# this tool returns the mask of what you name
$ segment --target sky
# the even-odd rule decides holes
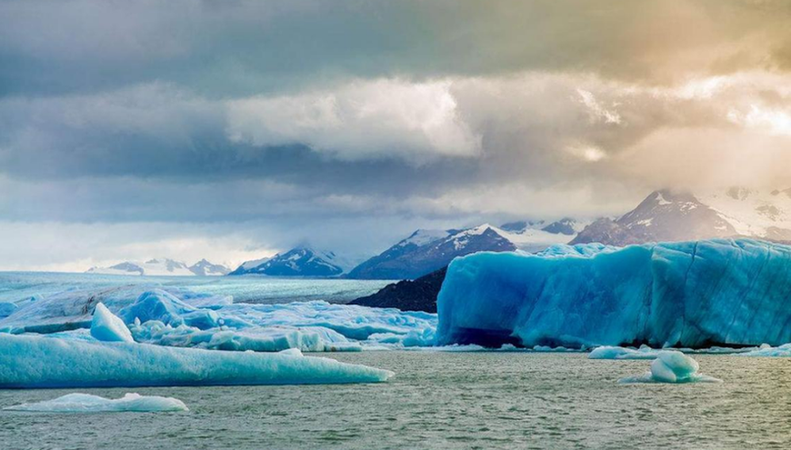
[[[92,266],[164,256],[192,263],[202,258],[233,265],[305,243],[356,258],[378,253],[418,228],[451,228],[521,219],[594,218],[625,213],[655,188],[698,190],[736,185],[763,188],[791,188],[791,2],[760,0],[575,1],[361,0],[215,1],[155,0],[134,1],[0,0],[0,270],[85,270]]]

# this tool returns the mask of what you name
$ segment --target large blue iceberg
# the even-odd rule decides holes
[[[342,363],[328,358],[306,357],[297,352],[275,353],[233,352],[178,348],[136,343],[88,341],[31,335],[13,335],[0,333],[0,388],[54,388],[77,387],[154,386],[294,384],[321,384],[379,382],[385,381],[394,374],[390,371],[358,365]]]
[[[553,247],[537,255],[518,253],[480,253],[456,259],[450,265],[438,299],[439,321],[437,335],[437,344],[479,344],[494,347],[507,343],[530,347],[537,345],[588,347],[600,345],[641,345],[701,348],[715,345],[730,346],[778,345],[791,342],[791,247],[746,239],[650,244],[618,248],[595,244]]]

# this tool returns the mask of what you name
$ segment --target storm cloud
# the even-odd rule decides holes
[[[305,241],[337,251],[363,255],[378,252],[416,227],[451,227],[518,218],[594,217],[622,213],[652,189],[661,187],[700,188],[732,184],[791,187],[791,32],[787,31],[791,8],[785,2],[747,1],[572,2],[568,1],[495,2],[245,1],[34,1],[0,1],[0,251],[5,269],[81,269],[84,265],[163,255],[186,259],[208,257],[233,264]]]

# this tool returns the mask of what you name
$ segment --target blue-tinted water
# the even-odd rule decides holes
[[[256,276],[202,277],[121,276],[115,275],[20,272],[0,272],[0,302],[18,300],[36,295],[45,295],[69,289],[89,289],[134,284],[188,288],[193,291],[219,295],[232,295],[236,302],[279,303],[299,301],[324,300],[331,303],[345,303],[356,298],[372,294],[391,282],[384,280],[306,279],[293,279]]]
[[[790,363],[785,359],[698,355],[703,373],[724,379],[724,384],[645,385],[619,385],[616,379],[645,371],[649,361],[588,360],[585,354],[380,352],[330,355],[340,360],[371,365],[396,371],[397,377],[388,383],[364,385],[117,389],[90,389],[82,391],[115,398],[131,391],[143,394],[174,396],[183,400],[191,410],[186,413],[126,413],[82,415],[27,413],[0,411],[0,449],[239,449],[343,448],[364,449],[467,448],[608,449],[745,449],[791,448]],[[54,398],[72,390],[30,390],[26,391],[0,391],[0,406]]]

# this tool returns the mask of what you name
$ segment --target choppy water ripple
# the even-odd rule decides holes
[[[332,355],[340,360],[365,364],[397,371],[397,377],[389,383],[372,385],[178,388],[134,389],[141,394],[171,396],[182,399],[191,409],[188,413],[160,414],[112,414],[81,416],[0,412],[0,441],[15,449],[70,448],[178,449],[343,448],[365,449],[440,448],[486,448],[591,449],[656,448],[693,449],[791,448],[791,406],[789,402],[791,365],[785,358],[744,358],[702,355],[697,357],[703,371],[724,380],[722,384],[648,385],[618,385],[616,379],[646,370],[648,361],[588,360],[584,354],[537,354],[372,352]],[[0,407],[53,398],[70,391],[0,391]],[[129,389],[98,389],[85,392],[116,398]]]

